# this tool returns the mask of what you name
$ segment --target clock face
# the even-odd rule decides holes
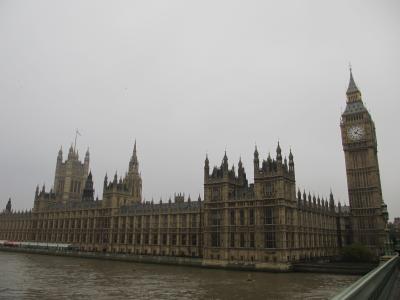
[[[363,138],[364,136],[364,128],[360,126],[353,126],[348,129],[348,137],[352,140],[357,141]]]

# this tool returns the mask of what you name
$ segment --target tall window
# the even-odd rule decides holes
[[[235,225],[235,212],[236,211],[232,210],[230,212],[230,225]]]
[[[211,235],[211,246],[214,247],[220,247],[220,234],[217,230],[217,232],[212,232]]]
[[[212,201],[216,201],[220,200],[220,189],[218,188],[214,188],[212,191]]]
[[[245,238],[244,233],[240,233],[240,247],[245,247]]]
[[[153,236],[153,244],[156,245],[158,244],[158,236],[159,235],[155,234]]]
[[[269,198],[274,196],[274,186],[272,182],[267,182],[264,187],[264,196],[268,197]]]
[[[235,233],[231,232],[230,235],[230,247],[233,248],[235,247]]]
[[[250,232],[250,237],[249,235],[250,239],[250,247],[253,248],[255,247],[255,243],[254,232]]]
[[[276,248],[275,232],[265,232],[265,236],[264,245],[265,248]]]
[[[252,208],[250,209],[249,210],[249,225],[254,225],[254,209]]]
[[[162,237],[162,243],[163,245],[167,245],[167,234],[163,234]]]
[[[186,234],[182,234],[181,237],[181,245],[186,246]]]
[[[244,210],[242,209],[240,209],[240,225],[244,225]]]
[[[196,234],[192,234],[191,239],[192,246],[196,246],[197,244],[197,238]]]
[[[192,223],[191,227],[193,227],[193,228],[197,226],[197,222],[196,221],[197,217],[194,213],[191,217]]]
[[[266,207],[264,210],[264,224],[274,224],[273,215],[273,208],[271,207]]]
[[[220,224],[221,219],[220,215],[218,211],[212,211],[211,216],[211,224],[214,226],[219,226]]]
[[[177,243],[177,235],[176,234],[172,234],[172,245],[176,245]]]

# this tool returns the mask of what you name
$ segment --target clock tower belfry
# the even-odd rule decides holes
[[[387,242],[387,223],[388,217],[387,208],[383,200],[381,186],[377,152],[377,143],[375,126],[370,114],[363,104],[361,93],[355,83],[351,68],[350,71],[350,79],[348,88],[346,93],[347,97],[346,108],[341,117],[341,129],[342,143],[345,156],[345,160],[348,190],[351,218],[353,242],[363,244],[369,247],[375,254],[379,255],[383,253]]]

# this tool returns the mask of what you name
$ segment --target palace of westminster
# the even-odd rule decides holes
[[[0,213],[0,240],[31,241],[50,243],[66,243],[76,245],[82,251],[121,253],[138,255],[193,257],[201,258],[204,264],[217,264],[221,266],[231,263],[247,263],[262,267],[279,264],[288,265],[294,261],[336,256],[342,246],[354,243],[366,244],[377,256],[383,253],[387,240],[387,226],[388,214],[382,196],[377,153],[377,142],[374,123],[363,102],[350,69],[350,80],[347,92],[347,104],[340,123],[348,186],[349,206],[336,205],[331,191],[328,199],[313,196],[309,193],[296,191],[294,155],[290,152],[287,159],[282,157],[282,152],[278,142],[275,157],[261,158],[256,147],[254,154],[254,183],[249,183],[241,161],[239,161],[237,170],[228,167],[228,159],[225,152],[221,165],[210,168],[207,156],[204,165],[204,199],[186,199],[181,193],[165,202],[142,201],[142,181],[135,143],[128,170],[124,178],[104,178],[102,201],[94,198],[92,175],[89,171],[89,151],[81,163],[77,151],[71,146],[64,162],[62,149],[58,154],[53,188],[49,190],[36,188],[33,210],[23,212],[12,211],[10,199],[4,211]]]

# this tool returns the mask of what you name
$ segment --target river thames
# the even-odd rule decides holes
[[[354,282],[359,276],[300,273],[267,273],[218,270],[148,264],[142,264],[91,259],[84,259],[16,253],[0,252],[0,299],[189,299],[193,300],[198,299],[328,299],[346,286]],[[250,275],[251,282],[247,280]]]

